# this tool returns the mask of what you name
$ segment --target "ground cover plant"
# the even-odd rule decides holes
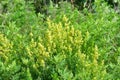
[[[47,5],[43,6],[42,1],[40,0],[40,5],[32,1],[22,0],[13,0],[12,2],[8,0],[3,0],[5,1],[0,1],[0,80],[120,80],[120,22],[120,15],[118,9],[117,11],[109,5],[106,1],[102,0],[96,0],[90,3],[85,1],[72,5],[70,1],[62,1],[56,0],[56,2],[51,0],[45,3],[43,0],[43,2]],[[83,2],[87,7],[83,7],[81,10],[77,7],[80,3],[81,6]],[[38,9],[36,13],[36,6],[38,6],[37,9],[40,7],[40,14]],[[119,10],[119,1],[117,7]],[[91,8],[88,8],[89,4]],[[74,1],[77,2],[77,0]]]

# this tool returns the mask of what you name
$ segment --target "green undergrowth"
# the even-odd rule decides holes
[[[119,80],[120,78],[120,41],[119,43],[120,37],[120,15],[117,13],[106,3],[101,0],[95,0],[95,1],[92,7],[93,11],[92,12],[85,8],[81,11],[79,11],[75,8],[68,2],[63,2],[59,3],[59,6],[55,5],[51,2],[51,4],[48,8],[48,16],[40,13],[36,14],[33,5],[31,1],[27,3],[23,0],[17,1],[19,0],[15,0],[11,2],[6,0],[0,4],[7,4],[6,12],[2,13],[0,11],[0,80],[22,80],[20,79],[27,80]]]

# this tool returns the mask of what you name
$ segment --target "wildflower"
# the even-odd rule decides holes
[[[30,57],[31,55],[32,57],[30,49],[28,46],[26,49]]]
[[[70,35],[73,36],[74,36],[74,29],[75,28],[71,27]]]
[[[103,59],[101,65],[104,65],[104,61]]]
[[[96,76],[95,78],[94,76],[93,80],[97,80]]]
[[[51,26],[51,22],[49,18],[47,18],[47,23],[49,26],[48,25],[49,29]]]
[[[93,64],[96,68],[98,65],[97,60],[95,58],[93,61]]]
[[[41,61],[41,66],[45,67],[45,63],[43,59]]]
[[[98,52],[98,48],[95,44],[94,54],[94,58],[97,59],[98,59],[99,55]]]
[[[44,51],[44,46],[40,43],[38,43],[38,46],[41,51]]]
[[[64,14],[63,19],[63,21],[66,22],[68,21],[68,19]]]
[[[32,32],[29,34],[32,38],[33,37],[33,33]]]
[[[72,49],[70,45],[69,44],[68,49],[71,53]]]
[[[90,36],[89,32],[87,30],[86,35],[86,36],[85,40],[89,40]]]
[[[45,55],[47,57],[49,57],[49,52],[46,52]]]

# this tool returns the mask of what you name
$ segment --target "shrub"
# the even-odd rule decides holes
[[[51,2],[50,9],[48,10],[49,14],[49,18],[45,18],[42,14],[35,15],[34,10],[32,4],[26,1],[20,0],[21,2],[15,0],[11,2],[7,1],[4,3],[10,7],[7,7],[7,12],[0,14],[0,24],[1,22],[0,29],[0,80],[17,80],[21,79],[30,80],[35,80],[39,79],[46,80],[97,80],[119,80],[120,67],[120,57],[119,52],[120,54],[119,44],[120,46],[119,39],[119,26],[120,22],[119,15],[105,3],[102,3],[103,0],[95,0],[93,7],[94,11],[90,12],[85,8],[82,12],[72,8],[70,3],[64,2],[59,3],[59,7]],[[45,19],[46,21],[43,20],[43,16]],[[29,5],[25,4],[29,3]],[[13,5],[10,4],[13,3]]]
[[[91,56],[86,53],[81,53],[81,49],[82,45],[84,42],[82,38],[81,32],[78,30],[74,29],[74,27],[70,25],[70,23],[66,17],[64,15],[63,19],[63,23],[65,24],[57,23],[59,24],[54,23],[50,20],[48,20],[48,27],[41,38],[40,36],[37,43],[34,39],[31,39],[32,41],[27,48],[27,56],[32,60],[30,65],[29,66],[32,66],[30,70],[35,70],[36,68],[36,71],[32,71],[31,75],[33,76],[33,79],[35,79],[35,75],[33,75],[33,73],[37,75],[39,77],[37,78],[46,79],[44,80],[49,79],[56,80],[56,79],[60,80],[62,79],[67,80],[86,79],[96,79],[94,80],[101,79],[107,79],[106,74],[107,76],[106,68],[104,64],[104,60],[99,60],[99,58],[98,58],[100,54],[98,53],[97,46],[95,48],[93,47],[90,48],[93,49],[93,53],[91,53]],[[29,60],[28,58],[28,62],[29,64]],[[25,61],[27,60],[22,60]],[[38,72],[37,74],[35,73]],[[27,66],[29,65],[25,65]]]
[[[54,23],[50,20],[48,18],[47,24],[48,22],[48,27],[44,32],[44,33],[37,38],[33,37],[35,36],[32,32],[28,35],[27,42],[25,42],[26,37],[20,37],[20,34],[19,36],[16,45],[16,42],[13,42],[12,54],[11,59],[9,56],[9,63],[5,65],[2,62],[1,64],[4,68],[3,70],[5,71],[1,77],[1,79],[14,79],[12,80],[21,79],[26,79],[31,80],[42,79],[46,80],[47,79],[54,80],[58,79],[59,80],[63,80],[61,79],[68,80],[87,79],[95,79],[93,80],[104,79],[102,80],[109,78],[105,75],[107,75],[106,68],[104,64],[104,60],[99,59],[100,54],[98,52],[97,46],[89,48],[93,49],[93,53],[90,55],[86,53],[83,53],[81,52],[82,44],[85,42],[82,37],[81,31],[78,30],[73,27],[68,20],[65,15],[62,20],[62,23]],[[22,41],[18,42],[20,38],[20,40]]]

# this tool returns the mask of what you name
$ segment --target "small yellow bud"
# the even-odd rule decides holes
[[[67,22],[68,20],[68,19],[64,14],[63,19],[63,21]]]
[[[40,43],[38,43],[38,45],[41,51],[44,51],[45,50],[44,46]]]
[[[30,34],[31,38],[33,35],[32,31]]]
[[[45,55],[45,57],[49,57],[49,52],[46,52]]]
[[[43,66],[44,68],[45,64],[45,63],[43,59],[41,61],[41,66]]]
[[[96,76],[95,78],[94,76],[93,80],[97,80]]]

